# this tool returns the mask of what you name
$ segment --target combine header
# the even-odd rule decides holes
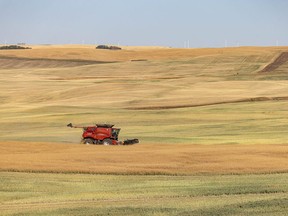
[[[111,145],[129,145],[139,143],[139,139],[128,139],[124,141],[118,141],[118,136],[121,129],[120,128],[116,128],[112,127],[115,125],[107,124],[96,124],[96,126],[73,126],[71,122],[67,126],[67,127],[76,128],[82,128],[83,130],[82,139],[81,143],[86,144],[90,144]]]

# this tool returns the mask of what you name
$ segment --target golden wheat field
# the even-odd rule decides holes
[[[123,174],[147,174],[184,175],[207,174],[232,174],[255,173],[278,173],[287,172],[288,162],[287,158],[288,152],[288,147],[285,145],[243,145],[198,145],[184,144],[175,146],[167,144],[157,144],[125,146],[106,146],[84,145],[74,145],[51,143],[43,143],[17,142],[5,143],[1,142],[0,148],[1,152],[0,170],[5,171],[12,171],[74,173]]]
[[[246,47],[203,49],[178,49],[163,47],[125,47],[121,50],[99,50],[89,45],[41,45],[25,50],[0,50],[0,212],[4,215],[190,215],[287,215],[288,129],[288,47]],[[121,128],[119,139],[138,138],[141,143],[134,145],[105,146],[80,144],[82,130],[65,127],[70,122],[76,125],[93,125],[97,123],[109,123]]]
[[[287,143],[287,92],[288,88],[287,75],[288,62],[285,56],[288,47],[250,47],[207,49],[176,49],[161,47],[123,47],[122,51],[98,50],[92,46],[68,45],[34,46],[28,50],[0,50],[0,93],[1,103],[0,108],[1,170],[39,170],[106,173],[188,173],[226,172],[230,173],[257,172],[282,172],[286,170]],[[112,123],[122,128],[120,138],[139,138],[142,143],[136,146],[104,148],[100,146],[79,146],[81,130],[72,130],[64,126],[70,122],[85,125],[92,125],[96,123]],[[263,69],[270,65],[273,70],[268,72]],[[200,146],[207,143],[212,146]],[[52,143],[67,143],[57,145]]]

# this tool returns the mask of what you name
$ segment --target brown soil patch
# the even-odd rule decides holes
[[[288,61],[288,52],[282,52],[275,60],[264,68],[261,72],[271,72],[273,71]]]
[[[103,146],[72,144],[40,143],[18,142],[0,142],[0,170],[5,171],[23,171],[46,172],[64,172],[127,174],[172,174],[187,175],[204,173],[209,174],[223,173],[223,174],[263,173],[288,172],[288,145],[219,145],[165,144],[141,144],[130,146]]]

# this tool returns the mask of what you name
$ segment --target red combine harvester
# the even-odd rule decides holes
[[[116,145],[129,145],[139,143],[139,139],[128,139],[122,142],[123,141],[118,141],[118,136],[121,129],[120,128],[116,128],[112,127],[115,125],[105,124],[96,124],[96,126],[86,126],[88,127],[82,126],[73,126],[70,122],[67,126],[67,127],[76,128],[82,128],[83,130],[82,139],[81,143],[85,144]]]

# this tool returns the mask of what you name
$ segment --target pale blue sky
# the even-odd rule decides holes
[[[260,46],[288,45],[288,0],[0,0],[0,43],[12,44],[22,42],[30,44],[97,44],[144,45],[152,45],[176,47],[183,47],[189,43],[190,47],[204,47],[247,46],[253,45]]]

